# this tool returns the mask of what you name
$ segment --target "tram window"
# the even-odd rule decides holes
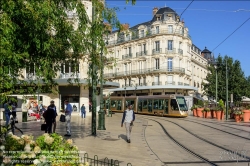
[[[176,99],[171,99],[171,106],[172,110],[178,110],[179,112],[179,110]]]
[[[164,108],[164,99],[160,99],[159,102],[159,108],[157,109],[163,110]]]
[[[139,112],[142,112],[142,108],[143,102],[144,101],[140,100],[138,102],[138,108]]]
[[[109,102],[109,100],[105,100],[105,109],[110,109]]]
[[[117,103],[117,110],[121,110],[121,100],[118,100]]]
[[[183,97],[176,97],[177,100],[180,108],[180,110],[184,111],[188,111],[187,104],[186,106],[185,98]]]
[[[159,107],[159,100],[155,100],[153,101],[154,105],[153,104],[154,108],[154,109],[158,109]]]
[[[148,112],[152,112],[152,100],[148,100]]]
[[[131,108],[134,108],[135,103],[134,100],[126,100],[126,108],[128,105],[132,105],[133,107]]]
[[[165,113],[168,114],[168,101],[170,100],[166,99],[165,102]]]
[[[111,100],[111,108],[116,108],[116,100]]]
[[[143,109],[147,109],[148,107],[148,105],[147,102],[148,104],[147,100],[143,100]]]

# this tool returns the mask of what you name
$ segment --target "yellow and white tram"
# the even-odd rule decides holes
[[[104,97],[104,110],[108,109],[112,111],[113,112],[122,112],[125,110],[127,105],[133,105],[133,109],[135,113],[139,114],[152,115],[164,116],[173,117],[188,117],[188,112],[187,114],[188,109],[184,96],[178,95],[158,95],[156,96],[134,96],[122,97],[116,96]]]

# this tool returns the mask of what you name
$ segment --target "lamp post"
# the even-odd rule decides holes
[[[227,58],[226,60],[226,120],[228,120],[228,73],[227,62]]]
[[[106,130],[105,125],[105,116],[103,108],[104,108],[103,105],[104,107],[103,98],[103,73],[104,67],[103,63],[104,65],[103,56],[103,47],[101,50],[101,66],[100,81],[101,79],[100,86],[100,106],[99,117],[98,130]],[[108,46],[108,32],[107,35],[107,39],[106,43]]]
[[[218,84],[217,71],[217,65],[213,66],[215,67],[216,73],[216,97],[215,95],[216,104],[217,106],[217,90],[218,86],[217,88]]]

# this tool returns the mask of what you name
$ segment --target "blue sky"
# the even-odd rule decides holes
[[[206,47],[214,53],[215,59],[219,53],[223,56],[227,55],[231,57],[235,60],[239,60],[241,62],[241,66],[246,76],[250,76],[250,20],[249,20],[231,36],[218,47],[217,46],[224,40],[242,24],[248,19],[250,18],[250,1],[194,1],[182,15],[180,20],[184,19],[185,25],[189,30],[189,34],[191,35],[193,44],[194,44],[202,50]],[[171,8],[177,12],[180,15],[190,3],[192,1],[144,1],[138,0],[134,6],[125,3],[125,0],[107,0],[108,7],[119,7],[117,15],[121,23],[129,23],[131,27],[135,25],[152,19],[152,11],[153,7],[158,7],[158,8],[166,6]]]

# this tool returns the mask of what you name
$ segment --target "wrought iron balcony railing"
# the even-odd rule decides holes
[[[129,54],[122,55],[122,59],[129,59],[133,57],[131,52],[130,54],[129,52]]]
[[[183,82],[178,82],[178,85],[183,85]]]
[[[79,78],[80,77],[80,73],[77,73],[72,72],[68,73],[60,73],[59,79],[60,78]]]
[[[161,85],[162,85],[162,82],[160,81],[158,82],[152,82],[152,86]]]
[[[170,49],[166,48],[165,50],[166,54],[175,54],[176,53],[176,49],[174,48]]]
[[[145,56],[147,55],[147,51],[143,51],[139,52],[136,52],[136,57]]]
[[[178,49],[178,54],[184,55],[183,54],[183,50],[182,49]]]
[[[175,82],[173,81],[167,81],[166,80],[165,85],[175,85]]]
[[[162,48],[158,48],[160,49],[154,49],[152,50],[152,54],[155,55],[161,53],[162,53]]]
[[[108,73],[104,74],[104,78],[112,78],[126,76],[133,76],[145,74],[158,73],[174,73],[185,74],[185,68],[174,67],[172,68],[158,68],[160,69],[152,68],[139,69],[135,70],[127,71],[112,73]]]

